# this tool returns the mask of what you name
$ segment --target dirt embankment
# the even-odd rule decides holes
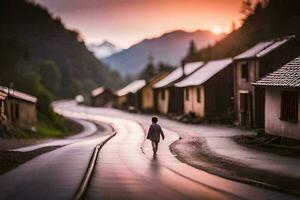
[[[204,138],[190,138],[179,140],[175,142],[170,146],[170,150],[174,153],[179,160],[190,165],[194,167],[208,172],[225,178],[246,183],[254,185],[273,189],[290,193],[296,195],[300,195],[299,184],[300,186],[300,180],[295,178],[273,173],[268,171],[252,168],[242,163],[237,162],[229,159],[216,154],[209,149],[206,143]]]

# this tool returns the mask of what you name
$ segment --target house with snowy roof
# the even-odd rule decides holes
[[[26,128],[34,126],[37,122],[37,112],[36,108],[37,98],[28,94],[25,93],[14,89],[9,89],[5,87],[0,86],[1,109],[1,123],[7,126],[13,126],[17,125],[22,127],[26,127]],[[4,107],[1,106],[4,105]]]
[[[261,42],[252,47],[234,58],[234,86],[235,102],[236,124],[244,127],[257,128],[264,128],[264,119],[265,114],[264,101],[265,95],[264,88],[255,87],[250,83],[253,83],[296,57],[300,54],[300,44],[298,40],[297,41],[294,36],[284,37]]]
[[[141,89],[146,85],[146,81],[144,80],[135,80],[123,88],[117,91],[116,94],[117,97],[116,106],[121,109],[138,110],[141,108]]]
[[[91,105],[97,107],[109,107],[113,106],[114,102],[116,98],[116,95],[108,88],[103,87],[99,87],[93,90],[92,90],[90,95],[91,97]]]
[[[300,140],[300,122],[299,124],[300,111],[300,56],[296,58],[253,84],[256,87],[265,89],[265,132],[269,134],[280,136],[286,138],[290,138]]]
[[[195,62],[187,63],[175,69],[169,74],[164,78],[158,82],[153,86],[155,93],[156,108],[157,110],[156,111],[162,114],[174,113],[175,114],[181,114],[183,111],[183,89],[174,86],[175,84],[194,72],[202,66],[204,65],[204,62],[200,61],[199,62]]]
[[[233,59],[229,58],[218,60],[213,60],[208,62],[193,73],[185,78],[179,82],[175,84],[175,87],[184,89],[183,106],[184,104],[184,113],[193,113],[196,117],[200,118],[204,118],[213,120],[223,118],[230,118],[230,112],[229,107],[233,113]]]

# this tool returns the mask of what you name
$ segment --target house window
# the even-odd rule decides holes
[[[241,65],[241,76],[243,80],[244,78],[247,82],[249,79],[249,70],[248,63],[245,63]]]
[[[164,88],[161,92],[161,99],[164,100],[165,100],[165,90]]]
[[[197,102],[200,103],[201,101],[201,95],[200,88],[197,88]]]
[[[294,91],[282,91],[281,96],[281,115],[280,119],[285,121],[298,122],[298,92]]]
[[[189,98],[189,89],[187,87],[185,90],[186,99],[188,102]]]

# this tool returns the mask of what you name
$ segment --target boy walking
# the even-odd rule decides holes
[[[164,141],[164,134],[160,126],[160,125],[157,124],[158,120],[158,118],[156,117],[152,117],[152,124],[151,124],[148,132],[147,139],[151,140],[152,144],[152,146],[154,154],[157,152],[158,148],[158,144],[160,140],[160,135]]]

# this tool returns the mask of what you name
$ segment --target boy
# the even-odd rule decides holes
[[[152,146],[154,154],[157,152],[158,148],[158,144],[160,140],[160,136],[161,134],[163,141],[164,139],[164,134],[160,126],[160,125],[157,124],[158,120],[158,118],[156,117],[152,117],[152,124],[151,124],[148,132],[147,139],[151,140],[152,144]]]

